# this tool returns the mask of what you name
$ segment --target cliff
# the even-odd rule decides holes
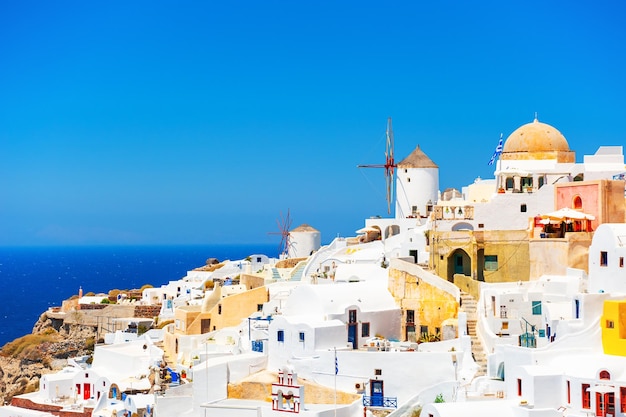
[[[5,344],[0,352],[0,398],[1,404],[9,403],[13,396],[38,390],[41,375],[57,371],[66,366],[68,358],[78,356],[89,355],[93,352],[97,327],[78,323],[58,325],[60,322],[48,317],[47,313],[43,313],[35,324],[32,333]]]

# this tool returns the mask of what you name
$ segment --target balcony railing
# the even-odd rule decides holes
[[[372,407],[393,408],[397,408],[397,397],[389,397],[367,396],[363,396],[363,407]]]

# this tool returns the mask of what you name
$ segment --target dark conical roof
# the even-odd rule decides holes
[[[407,157],[397,164],[397,167],[402,168],[438,168],[438,166],[421,150],[419,144],[412,153],[407,156]]]

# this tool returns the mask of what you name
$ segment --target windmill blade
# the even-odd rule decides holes
[[[385,155],[386,153],[385,173],[387,186],[387,194],[388,214],[392,213],[391,212],[391,203],[393,199],[394,193],[394,171],[396,166],[394,158],[394,138],[392,126],[392,122],[391,117],[388,118],[387,137],[386,150]]]
[[[268,234],[280,235],[281,239],[278,247],[278,251],[279,257],[283,256],[287,257],[288,255],[290,244],[290,231],[292,220],[290,216],[290,212],[288,208],[287,214],[285,217],[281,211],[280,218],[275,220],[278,228],[278,232],[269,232]]]
[[[390,116],[387,122],[386,137],[385,164],[377,164],[357,165],[358,168],[384,168],[386,187],[386,197],[388,208],[388,214],[391,214],[391,204],[394,198],[395,170],[397,166],[394,159],[394,139],[392,127],[392,120]]]

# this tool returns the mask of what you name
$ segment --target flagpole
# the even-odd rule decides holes
[[[338,367],[337,356],[336,347],[334,347],[335,368],[334,387],[334,416],[336,417],[337,415],[337,379]]]

